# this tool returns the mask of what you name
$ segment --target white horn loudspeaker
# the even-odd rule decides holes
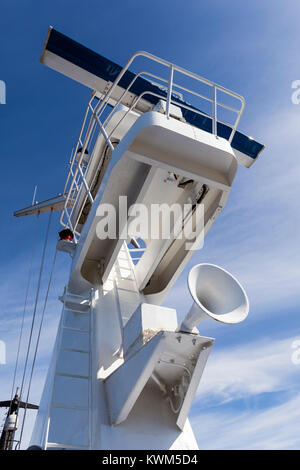
[[[188,286],[193,299],[194,303],[184,319],[179,329],[180,331],[191,332],[202,321],[207,318],[212,318],[220,322],[228,324],[234,324],[242,322],[247,316],[249,311],[249,302],[246,292],[236,278],[219,266],[211,264],[198,264],[190,270],[188,278]]]

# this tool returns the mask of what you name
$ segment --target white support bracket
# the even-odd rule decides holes
[[[112,425],[117,425],[126,420],[148,381],[153,377],[161,390],[167,390],[166,394],[162,392],[161,399],[165,401],[165,407],[171,406],[168,402],[178,400],[175,390],[181,389],[181,397],[177,405],[178,409],[174,411],[174,424],[182,430],[185,423],[202,375],[214,339],[191,334],[162,331],[158,333],[105,380],[105,385],[109,406],[111,421]],[[180,384],[187,383],[186,388]]]

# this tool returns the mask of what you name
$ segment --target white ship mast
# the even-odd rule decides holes
[[[53,354],[31,441],[44,449],[197,449],[197,444],[188,419],[188,414],[214,340],[200,335],[195,326],[207,316],[226,323],[238,323],[248,315],[248,300],[243,288],[229,273],[213,265],[198,265],[191,270],[188,284],[195,303],[180,327],[177,322],[177,311],[160,305],[226,203],[239,163],[249,168],[262,149],[262,145],[238,132],[237,128],[244,108],[244,100],[241,96],[178,66],[145,52],[138,52],[132,56],[123,69],[58,32],[50,28],[41,58],[43,63],[92,89],[92,96],[88,104],[63,193],[59,196],[15,212],[16,217],[55,210],[61,211],[60,221],[63,227],[57,249],[72,256],[72,265],[70,278],[62,297],[63,309]],[[126,229],[134,219],[134,214],[123,210],[125,201],[128,209],[135,203],[150,213],[154,204],[184,207],[189,203],[191,208],[178,225],[175,215],[169,238],[140,237],[140,228],[126,233]],[[211,113],[205,113],[184,101],[183,94],[193,95],[210,107]],[[100,226],[113,227],[116,221],[117,236],[104,239],[99,238]],[[128,70],[139,59],[143,59],[148,68],[134,74]],[[232,123],[223,122],[218,118],[220,110],[231,112],[235,117]],[[177,76],[182,78],[194,87],[177,83]],[[186,249],[192,232],[195,238],[191,247]],[[102,208],[114,207],[114,211],[104,214]],[[161,233],[161,217],[154,227]],[[237,105],[227,105],[228,98]]]

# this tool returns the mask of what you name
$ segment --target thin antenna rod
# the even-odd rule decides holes
[[[35,203],[37,190],[37,184],[34,189],[33,197],[32,201],[32,205],[36,204]]]

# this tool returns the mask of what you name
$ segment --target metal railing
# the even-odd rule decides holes
[[[80,234],[77,230],[80,216],[87,199],[93,205],[91,189],[86,177],[91,166],[93,149],[100,132],[107,146],[113,151],[114,147],[111,139],[118,127],[131,111],[143,112],[137,107],[143,100],[147,102],[145,95],[151,95],[166,102],[166,118],[170,119],[171,103],[212,120],[212,133],[217,136],[217,124],[221,123],[232,129],[228,140],[231,144],[245,106],[245,102],[242,96],[196,74],[165,60],[146,52],[141,51],[132,55],[106,93],[99,98],[94,91],[89,101],[77,141],[70,163],[70,167],[64,190],[66,198],[59,222],[65,227],[69,227],[73,231],[75,244]],[[134,95],[132,102],[125,113],[116,124],[112,130],[108,131],[107,126],[116,110],[128,94],[134,94],[130,90],[139,77],[147,78],[150,85],[153,78],[165,84],[163,88],[165,92],[161,94],[150,91],[144,91],[139,95]],[[118,99],[113,99],[114,93],[121,80],[133,62],[138,57],[146,58],[167,68],[168,79],[144,70],[137,73]],[[194,79],[196,82],[207,85],[211,90],[211,95],[206,96],[201,93],[174,82],[174,72],[178,72],[184,76]],[[178,103],[174,97],[182,96],[182,92],[186,92],[209,103],[211,107],[211,115],[201,111],[183,102]],[[237,114],[233,124],[228,123],[218,120],[218,111],[219,107]],[[218,91],[239,101],[240,106],[236,108],[218,101]],[[104,114],[112,100],[115,104],[105,118]],[[89,160],[85,161],[86,154],[90,156]],[[77,207],[80,202],[81,208]]]

